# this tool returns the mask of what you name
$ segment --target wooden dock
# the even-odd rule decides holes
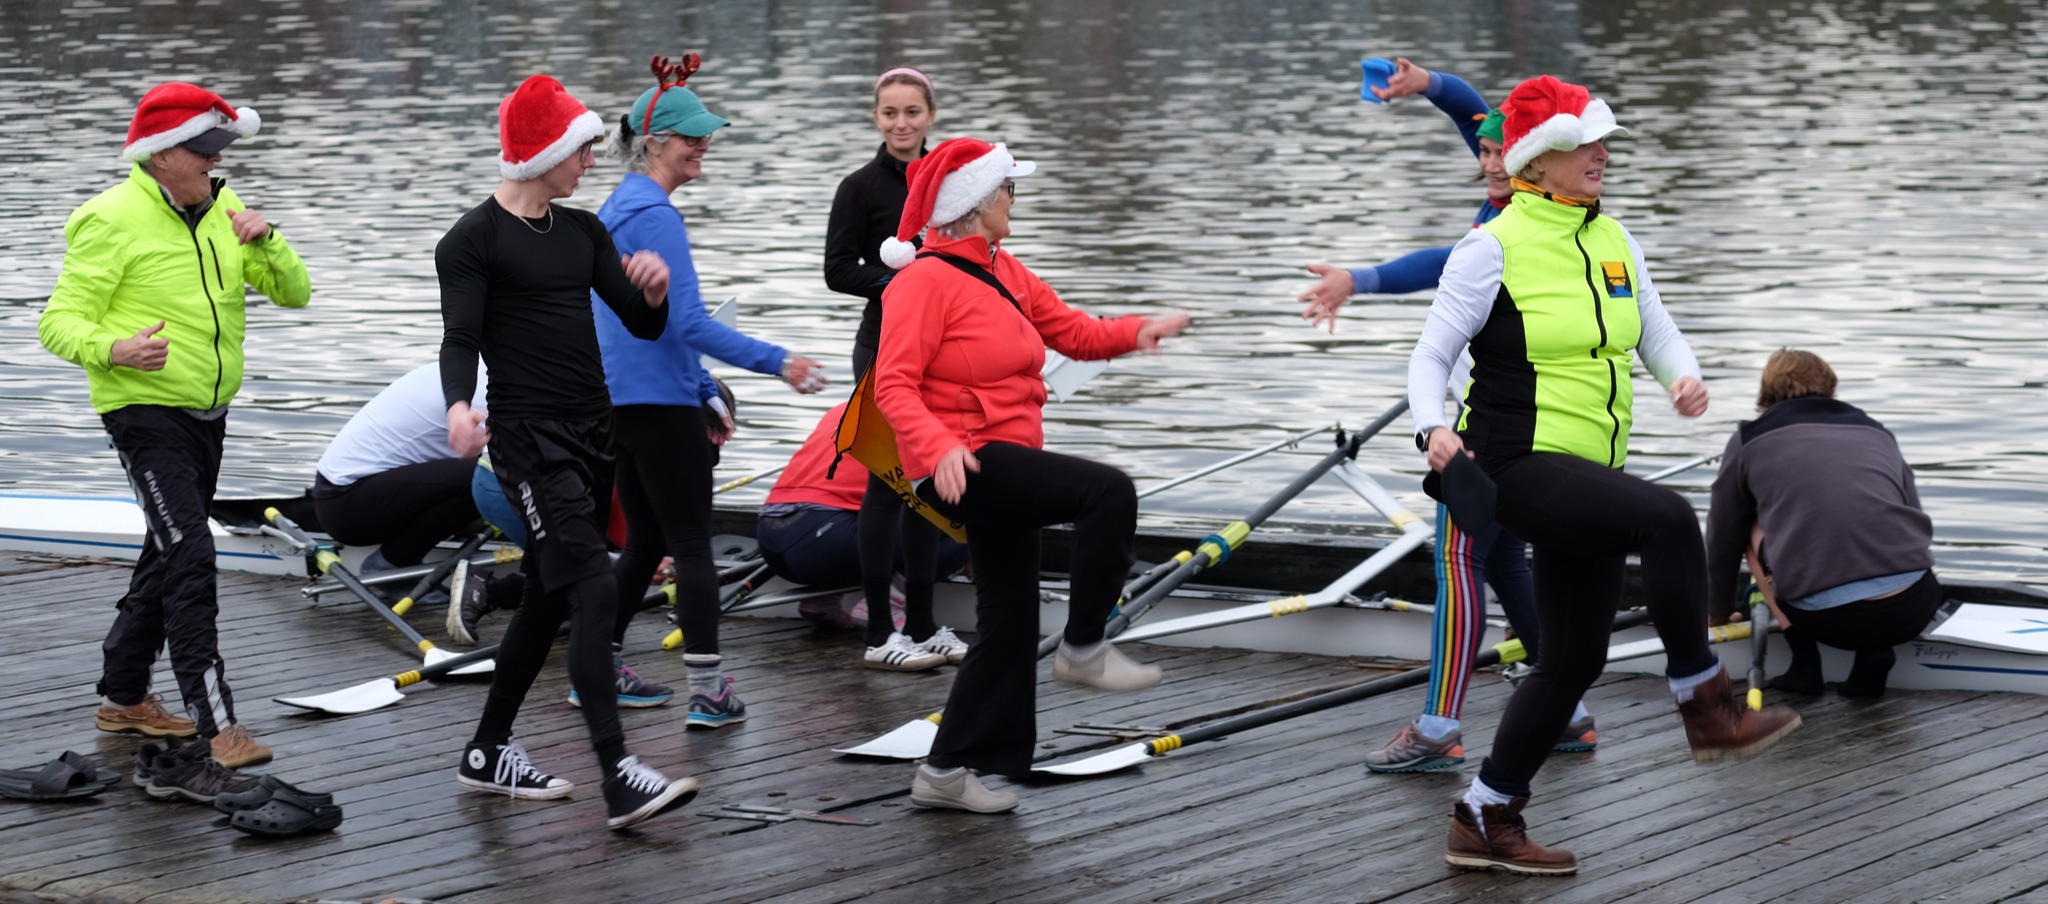
[[[2048,724],[2043,697],[1906,691],[1862,706],[1831,695],[1800,703],[1807,725],[1765,756],[1740,765],[1694,766],[1662,681],[1610,675],[1590,694],[1602,741],[1594,754],[1557,754],[1540,778],[1531,834],[1580,856],[1581,875],[1550,880],[1452,871],[1441,860],[1449,804],[1485,752],[1508,688],[1491,674],[1477,678],[1466,715],[1469,760],[1463,770],[1423,776],[1371,776],[1360,759],[1414,714],[1420,693],[1412,690],[1180,751],[1123,774],[1025,784],[1020,811],[999,817],[917,810],[907,800],[910,765],[839,758],[829,748],[870,737],[942,704],[951,672],[904,676],[860,668],[855,635],[823,635],[794,620],[729,618],[722,643],[752,721],[718,731],[684,733],[680,707],[623,712],[631,749],[659,769],[697,774],[705,791],[690,807],[623,834],[605,831],[594,762],[559,660],[541,674],[519,732],[538,763],[580,785],[571,801],[517,801],[459,789],[452,774],[485,692],[477,682],[422,686],[401,705],[349,718],[301,716],[269,698],[349,687],[417,662],[402,639],[342,595],[307,603],[288,579],[222,576],[222,642],[243,720],[278,752],[270,771],[310,789],[332,791],[347,813],[338,832],[276,842],[244,836],[207,808],[152,800],[126,782],[85,803],[0,802],[0,901],[284,902],[413,900],[439,902],[1225,902],[1502,901],[1563,902],[2037,900],[2048,890]],[[71,748],[127,772],[139,739],[97,733],[90,717],[102,637],[129,569],[101,563],[0,555],[1,764],[28,767]],[[1293,655],[1144,646],[1137,657],[1166,666],[1168,682],[1138,695],[1105,695],[1041,680],[1039,726],[1047,755],[1121,743],[1057,730],[1082,722],[1182,727],[1375,675],[1362,662]],[[797,822],[768,825],[704,817],[726,803],[827,810],[879,821],[873,828]],[[680,684],[681,662],[657,648],[667,623],[647,615],[629,638],[629,659],[652,679]],[[413,616],[434,638],[440,613]]]

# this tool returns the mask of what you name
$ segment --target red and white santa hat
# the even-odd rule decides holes
[[[927,227],[953,223],[969,213],[1008,179],[1035,173],[1035,162],[1015,160],[1003,144],[990,144],[973,138],[954,138],[937,145],[918,160],[910,163],[906,171],[909,190],[896,236],[883,240],[879,256],[889,267],[902,269],[915,259],[917,249],[910,241]]]
[[[538,177],[580,150],[585,144],[604,135],[605,128],[601,118],[570,95],[558,80],[548,76],[534,75],[526,80],[499,105],[501,156],[499,162],[501,176],[512,181],[527,181]]]
[[[234,139],[256,135],[262,120],[252,108],[233,108],[218,95],[192,84],[180,82],[166,82],[153,87],[141,98],[131,122],[121,156],[136,163],[146,161],[154,154],[206,136],[207,153],[216,152]]]
[[[1539,155],[1552,150],[1568,150],[1618,134],[1627,135],[1628,131],[1617,124],[1613,113],[1604,101],[1592,98],[1586,87],[1563,82],[1548,74],[1522,81],[1512,90],[1503,104],[1504,167],[1509,174],[1517,174]]]

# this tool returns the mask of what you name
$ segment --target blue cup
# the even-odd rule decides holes
[[[1389,86],[1389,79],[1397,70],[1396,64],[1392,61],[1381,58],[1368,57],[1361,60],[1363,75],[1363,84],[1361,88],[1361,99],[1373,103],[1385,103],[1382,99],[1376,96],[1371,89],[1377,87],[1385,91]]]

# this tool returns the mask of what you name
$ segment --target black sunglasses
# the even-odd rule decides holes
[[[1014,198],[1016,194],[1016,184],[1014,180],[1005,180],[1002,184],[1001,189]]]

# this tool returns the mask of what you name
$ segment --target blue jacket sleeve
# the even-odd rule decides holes
[[[1444,246],[1417,251],[1383,264],[1352,271],[1355,294],[1403,294],[1436,288],[1453,246]]]
[[[1429,85],[1424,95],[1453,121],[1472,153],[1477,157],[1479,153],[1477,130],[1484,118],[1491,109],[1482,96],[1466,82],[1453,75],[1432,71]]]
[[[670,310],[669,330],[677,332],[687,343],[701,352],[728,364],[766,375],[778,375],[787,351],[779,346],[751,338],[712,319],[705,310],[687,236],[687,224],[678,224],[682,227],[674,230],[646,228],[636,231],[639,247],[656,252],[670,268],[669,304]],[[681,213],[672,209],[651,208],[641,216],[674,215],[681,221]]]

